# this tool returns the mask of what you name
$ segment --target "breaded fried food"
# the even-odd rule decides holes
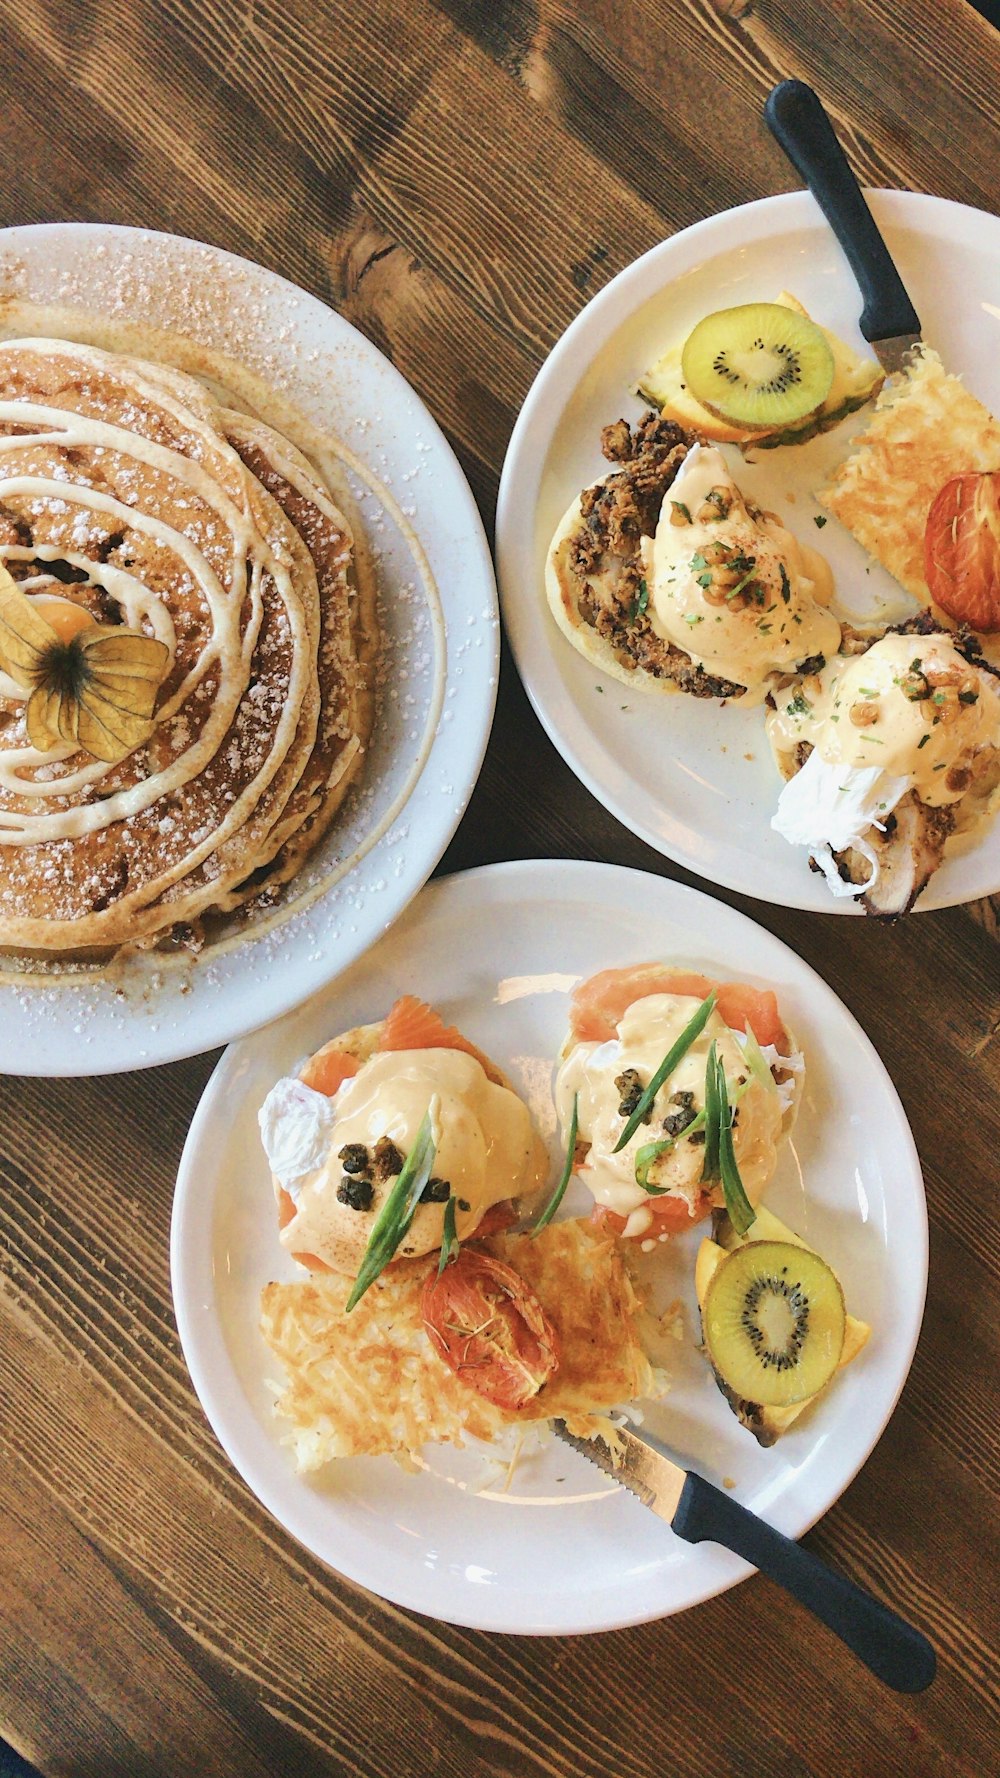
[[[276,1403],[300,1471],[312,1471],[335,1457],[387,1454],[413,1456],[428,1442],[462,1445],[468,1437],[495,1441],[508,1427],[559,1417],[581,1438],[603,1430],[596,1418],[617,1404],[650,1394],[655,1378],[636,1331],[640,1305],[616,1240],[580,1220],[552,1223],[534,1239],[524,1235],[500,1235],[476,1244],[519,1274],[538,1299],[555,1331],[560,1355],[558,1368],[542,1390],[516,1412],[498,1406],[474,1389],[442,1361],[424,1325],[421,1308],[425,1282],[437,1269],[438,1255],[398,1263],[384,1271],[349,1315],[344,1311],[351,1280],[331,1275],[294,1283],[269,1283],[262,1292],[261,1331],[282,1367],[288,1380]]]
[[[873,558],[882,565],[921,603],[932,603],[924,572],[924,534],[931,505],[944,484],[959,474],[1000,469],[1000,423],[965,387],[959,378],[946,371],[936,351],[925,345],[915,354],[905,373],[888,381],[880,393],[872,419],[819,497],[821,504],[847,527]]]

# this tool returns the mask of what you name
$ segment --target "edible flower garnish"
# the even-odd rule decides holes
[[[578,1093],[574,1093],[573,1103],[567,1142],[567,1150],[561,1176],[549,1200],[531,1231],[532,1239],[550,1222],[558,1209],[567,1188],[573,1169],[578,1129]]]
[[[347,1300],[345,1312],[350,1312],[392,1259],[410,1227],[421,1194],[431,1175],[436,1149],[432,1131],[432,1122],[440,1101],[435,1093],[421,1122],[414,1142],[373,1226],[357,1277]]]
[[[163,642],[122,626],[102,627],[80,608],[72,613],[72,631],[64,635],[43,615],[44,607],[26,595],[5,569],[0,568],[0,668],[29,694],[25,716],[28,739],[37,750],[47,752],[61,741],[73,744],[104,763],[115,764],[148,739],[154,730],[152,714],[170,653]]]
[[[644,1120],[653,1103],[658,1092],[703,1030],[715,1005],[716,996],[714,989],[699,1006],[689,1022],[684,1028],[654,1074],[635,1107],[612,1151],[617,1154],[627,1143]]]

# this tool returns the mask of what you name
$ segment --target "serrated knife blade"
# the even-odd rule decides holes
[[[895,1690],[912,1693],[925,1689],[935,1677],[936,1652],[926,1637],[853,1582],[833,1570],[698,1473],[684,1469],[646,1435],[625,1426],[615,1427],[619,1461],[600,1439],[578,1439],[558,1419],[552,1423],[558,1436],[625,1488],[690,1544],[714,1540],[767,1574],[826,1624],[876,1675]]]
[[[668,1523],[672,1523],[687,1477],[687,1472],[647,1445],[625,1427],[615,1427],[620,1443],[620,1461],[616,1463],[608,1446],[600,1439],[580,1439],[571,1434],[561,1422],[554,1422],[559,1436],[632,1493],[647,1507]]]
[[[781,82],[770,92],[763,111],[770,130],[820,205],[846,255],[864,298],[859,328],[888,376],[902,371],[915,348],[921,344],[920,321],[817,93],[802,81],[793,79]]]

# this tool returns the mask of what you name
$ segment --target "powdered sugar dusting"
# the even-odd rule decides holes
[[[491,570],[469,491],[433,423],[388,363],[359,335],[309,296],[267,273],[208,248],[136,231],[66,227],[8,232],[0,241],[0,289],[7,296],[76,310],[61,326],[107,346],[175,360],[245,411],[256,411],[320,460],[326,432],[339,438],[328,460],[376,555],[386,646],[378,685],[378,715],[362,787],[350,793],[333,836],[302,871],[287,902],[199,954],[123,960],[109,972],[29,982],[9,972],[0,992],[11,1047],[21,1071],[90,1073],[151,1063],[207,1047],[269,1018],[339,972],[394,919],[444,850],[474,782],[491,718],[497,671],[498,631]],[[0,311],[0,332],[23,331],[10,301]],[[187,339],[167,342],[149,329],[175,329],[182,317]],[[287,406],[290,399],[304,418],[300,426]]]

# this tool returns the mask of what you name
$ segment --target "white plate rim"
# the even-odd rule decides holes
[[[373,898],[352,939],[321,960],[316,958],[317,927],[309,922],[315,907],[321,912],[326,892],[289,919],[286,931],[304,923],[288,949],[297,952],[298,968],[266,968],[257,958],[267,933],[256,936],[252,926],[220,965],[226,984],[203,994],[171,994],[169,1018],[151,1018],[149,996],[130,992],[128,1024],[107,1001],[114,987],[58,975],[0,984],[0,1072],[51,1078],[113,1074],[173,1062],[213,1049],[284,1015],[346,969],[394,922],[430,876],[454,835],[482,769],[495,712],[500,654],[497,589],[490,547],[478,505],[454,451],[431,412],[391,361],[356,327],[316,295],[268,267],[203,241],[150,228],[67,221],[0,228],[0,255],[7,256],[40,242],[64,253],[83,242],[89,249],[207,255],[213,263],[247,277],[255,287],[280,293],[311,314],[337,344],[348,344],[360,364],[385,379],[394,400],[415,419],[428,442],[440,488],[435,503],[448,503],[460,549],[468,554],[469,575],[454,575],[460,606],[453,623],[490,611],[481,649],[467,657],[478,669],[476,689],[462,723],[445,731],[439,718],[422,767],[390,823],[394,829],[431,773],[445,771],[449,792],[427,800],[401,877],[386,869],[379,899]],[[53,1032],[63,1025],[67,1033],[94,1018],[94,1049],[66,1042],[64,1055],[53,1064]],[[445,627],[442,699],[454,685],[450,623]],[[362,864],[387,858],[387,833],[363,854]],[[422,548],[428,541],[419,510],[412,521]],[[255,966],[266,971],[263,990],[258,972],[252,993],[246,988]],[[33,1018],[35,995],[41,997],[45,1015]],[[77,291],[72,306],[87,307]],[[294,363],[290,397],[295,400]],[[278,354],[283,342],[270,341]]]
[[[600,776],[582,757],[580,744],[586,725],[575,708],[562,712],[548,682],[546,656],[529,648],[520,612],[530,596],[522,588],[535,578],[524,515],[539,464],[545,460],[567,394],[602,341],[631,313],[668,285],[723,248],[746,246],[788,228],[830,229],[812,194],[798,189],[758,199],[699,220],[645,251],[592,297],[567,326],[539,370],[522,405],[509,442],[499,482],[495,529],[495,550],[502,614],[517,668],[534,711],[553,744],[591,794],[638,838],[708,882],[748,895],[756,894],[736,870],[670,844],[643,818],[641,800],[612,799]],[[894,189],[865,188],[866,197],[879,223],[940,236],[948,232],[972,245],[985,223],[994,231],[1000,252],[1000,217],[950,199]],[[821,894],[798,849],[790,847],[787,883],[781,894],[760,892],[757,898],[774,905],[864,918],[857,900]],[[942,893],[936,876],[922,893],[913,912],[925,912],[966,903],[1000,892],[1000,876],[994,872],[967,892]]]
[[[396,1605],[464,1627],[511,1634],[581,1634],[628,1627],[690,1609],[747,1578],[755,1570],[716,1547],[699,1546],[695,1553],[706,1569],[703,1581],[689,1597],[638,1610],[568,1622],[554,1616],[530,1622],[483,1606],[491,1598],[488,1589],[469,1589],[473,1602],[459,1600],[443,1612],[428,1606],[426,1590],[356,1565],[348,1548],[333,1557],[311,1534],[308,1489],[296,1499],[297,1480],[289,1465],[276,1487],[261,1478],[258,1458],[262,1437],[270,1450],[275,1436],[264,1432],[248,1403],[235,1399],[222,1330],[212,1311],[211,1235],[213,1207],[198,1152],[216,1116],[216,1100],[235,1091],[245,1056],[269,1034],[257,1031],[229,1047],[207,1084],[185,1141],[175,1188],[170,1235],[170,1273],[176,1324],[192,1383],[212,1430],[239,1475],[278,1524],[327,1568]],[[747,916],[694,888],[629,867],[580,860],[530,859],[483,866],[429,882],[411,906],[406,919],[418,927],[424,909],[496,888],[501,896],[522,894],[536,872],[563,891],[574,884],[603,892],[612,882],[635,895],[652,891],[667,909],[671,903],[693,909],[738,934],[751,930],[767,955],[783,961],[807,991],[844,1021],[861,1048],[896,1128],[900,1170],[907,1169],[912,1189],[912,1218],[906,1230],[919,1287],[913,1299],[911,1318],[896,1349],[893,1382],[879,1408],[877,1429],[819,1500],[781,1515],[780,1529],[797,1540],[832,1507],[863,1466],[887,1426],[909,1374],[922,1323],[928,1272],[928,1223],[920,1161],[906,1115],[884,1063],[858,1021],[818,973],[781,940]]]

